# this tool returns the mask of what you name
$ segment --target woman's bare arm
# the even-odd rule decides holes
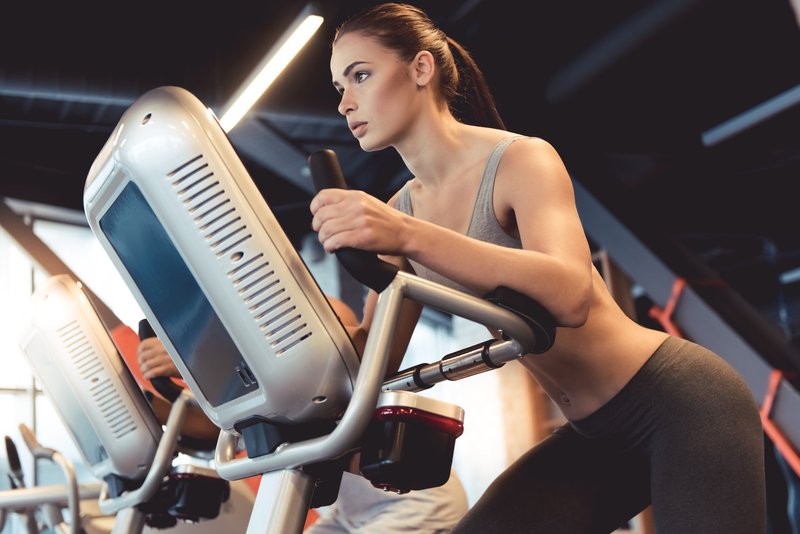
[[[363,320],[359,323],[354,313],[342,302],[331,297],[328,299],[354,343],[361,359],[363,355],[368,336],[373,324],[373,317],[378,298],[378,294],[371,289],[367,296],[364,309]],[[403,358],[421,312],[422,306],[411,301],[406,300],[401,311],[400,320],[395,329],[393,344],[387,368],[387,375],[396,372],[400,367]],[[400,258],[385,258],[381,259],[398,264],[402,268],[410,269],[409,265]]]
[[[495,185],[495,196],[514,213],[523,249],[513,249],[479,241],[442,227],[404,214],[363,193],[352,191],[324,190],[312,201],[313,223],[327,251],[347,246],[410,258],[482,296],[502,284],[534,298],[548,309],[560,326],[579,327],[586,321],[592,298],[591,256],[576,209],[571,181],[561,159],[550,145],[539,139],[519,140],[509,147],[501,162]]]

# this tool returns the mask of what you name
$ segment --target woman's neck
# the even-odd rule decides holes
[[[452,177],[467,163],[462,155],[469,153],[470,133],[474,128],[456,121],[449,112],[437,112],[433,113],[423,113],[406,135],[394,146],[414,176],[427,185],[438,186]]]

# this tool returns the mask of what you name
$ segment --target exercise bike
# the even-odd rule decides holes
[[[154,387],[172,402],[168,419],[163,430],[145,396],[131,374],[81,284],[68,275],[51,276],[32,296],[26,314],[26,327],[20,338],[21,349],[92,474],[104,483],[95,485],[101,513],[115,516],[112,534],[140,533],[146,526],[156,528],[174,527],[180,521],[197,522],[216,518],[231,492],[229,483],[218,476],[214,469],[195,463],[184,463],[173,466],[173,458],[179,451],[191,456],[211,458],[209,452],[188,448],[180,433],[187,411],[197,403],[188,390],[175,390],[170,382],[154,380]],[[67,471],[71,464],[53,451],[32,443],[31,433],[23,433],[35,458],[50,457]],[[73,471],[69,503],[71,513],[70,532],[77,534],[81,531]],[[12,491],[0,496],[0,508],[10,499],[20,500],[19,493]]]
[[[298,534],[308,509],[335,501],[345,456],[356,449],[361,451],[360,472],[377,487],[400,493],[444,484],[449,475],[455,441],[463,428],[463,409],[415,393],[444,380],[457,380],[499,367],[530,352],[545,352],[554,342],[555,322],[539,304],[504,287],[483,300],[407,274],[363,251],[338,250],[338,258],[354,277],[380,294],[362,361],[346,332],[244,168],[212,112],[186,90],[166,86],[146,93],[127,110],[92,166],[84,190],[84,205],[89,224],[138,302],[204,412],[221,430],[215,453],[216,470],[227,481],[260,474],[262,479],[247,533]],[[445,356],[441,361],[405,370],[386,380],[385,374],[394,332],[404,298],[502,331],[502,337]],[[333,152],[325,151],[312,155],[308,164],[317,188],[345,186]],[[248,457],[235,457],[242,441]]]

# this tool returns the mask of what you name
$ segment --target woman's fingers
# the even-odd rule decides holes
[[[312,228],[318,232],[319,239],[327,252],[332,252],[340,248],[351,247],[386,254],[398,254],[398,219],[399,213],[374,197],[359,191],[323,190],[313,199],[311,208],[313,213]]]
[[[315,231],[319,231],[323,224],[331,220],[339,218],[350,218],[359,216],[363,211],[360,206],[360,192],[352,191],[330,190],[323,190],[312,200],[311,209],[313,216],[312,227]]]
[[[345,198],[353,194],[359,192],[337,189],[325,189],[316,194],[311,203],[310,207],[311,213],[315,215],[319,209],[329,205],[340,203]]]
[[[155,366],[146,370],[142,370],[143,377],[147,380],[151,380],[155,378],[167,376],[170,377],[180,378],[180,375],[177,371],[177,369],[171,361],[169,364],[163,364]]]
[[[137,352],[137,357],[141,372],[146,379],[151,379],[160,376],[166,376],[181,377],[180,373],[164,347],[157,338],[149,338],[140,342]]]

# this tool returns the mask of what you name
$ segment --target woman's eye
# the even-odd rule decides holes
[[[364,72],[359,72],[355,74],[355,79],[357,83],[359,83],[363,81],[368,77],[368,73]]]

